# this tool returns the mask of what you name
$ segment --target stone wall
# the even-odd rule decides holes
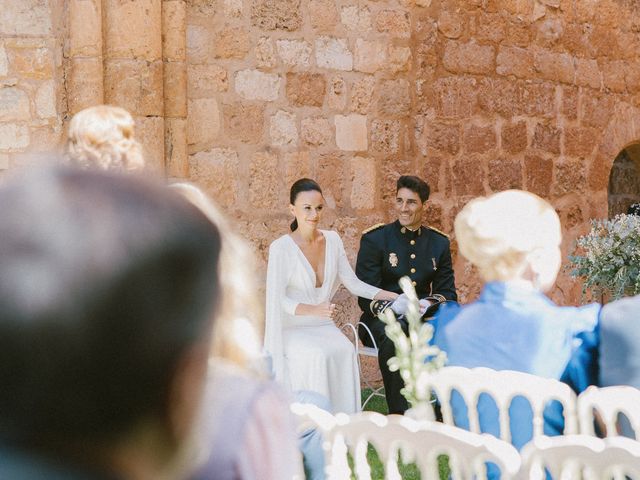
[[[253,242],[262,262],[259,275],[263,276],[267,244],[288,230],[288,186],[299,176],[312,176],[322,184],[329,207],[323,227],[340,231],[351,259],[355,259],[360,231],[371,224],[392,219],[393,183],[401,173],[417,173],[431,182],[433,193],[426,222],[451,233],[454,216],[471,197],[507,188],[526,188],[552,200],[565,224],[565,254],[575,236],[586,231],[588,218],[607,216],[607,190],[612,162],[624,148],[640,140],[640,12],[634,0],[61,0],[8,0],[0,12],[0,169],[24,163],[25,152],[51,149],[61,138],[65,119],[83,107],[103,102],[119,104],[133,112],[151,165],[171,178],[189,178],[206,189],[236,221],[240,232]],[[456,254],[455,267],[463,300],[476,296],[479,282],[471,268]],[[565,303],[578,301],[578,288],[563,274],[552,297]],[[341,319],[356,315],[355,303],[340,292]]]

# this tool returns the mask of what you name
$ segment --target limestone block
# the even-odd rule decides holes
[[[243,11],[243,7],[242,0],[224,0],[224,11],[226,17],[242,17]]]
[[[164,150],[165,142],[163,141],[165,133],[164,120],[161,116],[134,116],[135,126],[135,136],[142,146],[145,160],[145,171],[160,176],[165,174],[165,157]]]
[[[371,103],[375,89],[375,85],[376,81],[374,75],[366,75],[356,80],[351,88],[350,97],[350,103],[349,107],[351,111],[362,114],[366,114],[370,112]]]
[[[472,116],[476,107],[477,101],[477,91],[478,87],[476,79],[473,78],[456,76],[439,78],[433,83],[433,90],[435,98],[435,109],[437,114],[443,117],[452,118],[464,118]]]
[[[284,156],[285,170],[285,188],[289,188],[298,178],[315,178],[312,160],[309,155],[309,151],[303,151],[285,152]]]
[[[3,0],[0,10],[0,36],[37,35],[43,36],[51,34],[52,28],[51,20],[52,16],[49,2],[41,0]]]
[[[488,162],[487,167],[489,188],[495,192],[510,189],[522,189],[523,183],[522,175],[523,169],[519,159],[497,158],[491,158]]]
[[[187,13],[186,2],[183,0],[163,0],[162,5],[162,52],[164,60],[176,62],[186,61],[186,43]]]
[[[343,78],[339,75],[335,75],[330,79],[328,87],[328,99],[327,103],[331,109],[340,111],[344,109],[346,105],[347,95],[347,91],[346,84]]]
[[[496,72],[501,75],[513,75],[519,78],[528,79],[532,78],[535,72],[533,65],[533,55],[529,49],[510,46],[501,46],[498,51]]]
[[[575,69],[572,56],[567,53],[559,53],[542,50],[536,53],[534,59],[534,66],[537,72],[545,79],[567,83],[573,83],[575,76]]]
[[[186,117],[187,113],[187,68],[185,62],[164,62],[164,70],[163,74],[164,82],[164,115],[170,117]]]
[[[525,150],[527,146],[527,124],[523,121],[518,121],[512,124],[506,124],[502,126],[501,134],[502,150],[511,154],[518,153]]]
[[[40,118],[53,118],[57,116],[55,82],[51,80],[42,83],[36,92],[35,103],[37,113]],[[0,105],[3,103],[0,99]]]
[[[270,130],[271,144],[277,146],[295,146],[298,142],[298,132],[296,124],[296,118],[295,114],[281,110],[279,110],[276,114],[272,115],[270,121]]]
[[[534,193],[544,198],[548,197],[552,183],[553,161],[545,157],[533,154],[526,154],[524,158],[524,169],[525,189]]]
[[[488,74],[493,72],[495,68],[495,52],[493,46],[480,45],[473,42],[463,43],[455,41],[447,41],[443,58],[443,64],[446,69],[454,73]]]
[[[278,54],[284,65],[292,67],[308,68],[310,64],[311,46],[306,40],[291,40],[283,39],[276,42]]]
[[[566,156],[573,156],[583,158],[589,157],[593,152],[599,139],[596,131],[590,128],[576,127],[565,127],[564,144],[564,152]]]
[[[187,123],[186,119],[178,118],[165,118],[165,164],[168,177],[189,179],[189,165],[187,149]]]
[[[53,78],[53,71],[54,59],[52,50],[46,46],[46,41],[38,39],[7,39],[4,44],[8,54],[10,70],[21,77],[29,79],[36,79],[40,80]]]
[[[273,101],[277,100],[279,93],[281,81],[280,77],[276,74],[269,74],[254,70],[247,69],[236,72],[235,79],[235,91],[243,98],[249,100],[256,100]]]
[[[316,63],[318,67],[337,70],[351,71],[353,67],[353,55],[349,49],[347,39],[342,39],[323,36],[317,38],[315,43],[316,51]]]
[[[300,106],[313,106],[320,107],[323,105],[326,89],[326,80],[323,74],[301,73],[287,73],[286,80],[286,95],[293,105]]]
[[[104,103],[103,64],[100,58],[76,58],[71,60],[67,82],[67,98],[69,113],[74,114],[87,107]]]
[[[446,37],[452,39],[456,39],[460,37],[463,31],[464,19],[462,15],[446,10],[440,13],[438,20],[438,30]]]
[[[70,0],[68,8],[69,16],[69,35],[68,39],[69,51],[68,55],[71,57],[82,56],[102,56],[102,2],[98,0]]]
[[[194,155],[190,156],[189,163],[190,167],[189,169],[190,177],[199,185],[220,205],[227,208],[236,206],[237,198],[238,194],[237,190],[238,168],[239,163],[238,159],[238,155],[235,150],[222,148],[215,148],[208,151],[199,152]]]
[[[187,130],[187,141],[189,145],[196,149],[210,145],[218,136],[221,126],[219,109],[217,101],[211,98],[203,98],[201,99],[190,99],[188,103]]]
[[[328,144],[332,137],[332,131],[328,120],[323,117],[306,117],[301,122],[301,137],[303,142],[308,145],[317,146]]]
[[[387,33],[394,37],[405,38],[409,38],[411,34],[411,27],[408,12],[397,10],[382,10],[377,15],[375,21],[376,28],[380,32]]]
[[[467,156],[465,155],[456,159],[453,163],[452,172],[452,180],[454,189],[458,197],[465,195],[476,196],[485,194],[484,187],[484,179],[485,177],[483,164],[480,158]]]
[[[371,122],[371,149],[374,151],[387,154],[394,154],[400,152],[400,145],[401,125],[399,121],[395,120],[386,120],[376,119]]]
[[[352,114],[348,115],[336,115],[334,119],[336,131],[336,144],[339,149],[347,151],[366,151],[368,147],[367,132],[367,117],[359,114]]]
[[[312,27],[317,31],[323,33],[332,32],[339,21],[335,0],[309,0],[308,4],[309,16]]]
[[[549,124],[539,123],[536,125],[532,144],[533,147],[550,153],[559,154],[560,152],[561,129]]]
[[[583,160],[579,159],[573,160],[558,161],[554,163],[554,180],[552,188],[552,194],[559,196],[579,192],[583,192],[586,186],[586,179],[585,164]]]
[[[208,28],[198,25],[188,25],[186,30],[187,54],[190,64],[198,64],[207,63],[213,55],[212,47],[214,42],[212,33]]]
[[[225,137],[229,138],[233,140],[238,140],[244,143],[257,144],[261,142],[263,137],[265,119],[264,116],[264,104],[255,104],[239,102],[223,105],[224,124]]]
[[[29,97],[25,91],[15,87],[5,87],[0,89],[0,121],[4,122],[11,121],[29,120],[31,117],[30,110]]]
[[[625,76],[627,70],[625,61],[609,61],[602,68],[604,86],[609,89],[615,92],[620,93],[624,92],[626,87]]]
[[[431,122],[425,127],[424,132],[427,138],[426,143],[427,147],[435,149],[454,156],[460,149],[460,125],[441,122]]]
[[[481,125],[467,124],[464,129],[463,139],[464,149],[466,153],[484,153],[494,149],[497,145],[496,133],[492,125],[482,126]]]
[[[384,68],[387,63],[387,43],[381,40],[366,40],[358,38],[355,45],[355,50],[354,69],[361,72],[369,73],[373,73]]]
[[[255,51],[256,63],[257,67],[262,68],[271,68],[275,67],[277,63],[275,53],[275,49],[273,41],[270,37],[260,37],[256,46]]]
[[[401,47],[389,46],[387,68],[391,73],[408,72],[411,68],[412,55],[410,47]]]
[[[0,77],[4,77],[8,74],[9,66],[8,58],[6,52],[6,48],[5,50],[4,45],[1,41],[0,44]]]
[[[216,64],[207,64],[197,65],[189,64],[187,71],[188,92],[189,98],[211,97],[217,93],[227,91],[229,83],[227,71],[223,66]]]
[[[346,161],[343,154],[339,152],[333,152],[320,155],[317,160],[316,174],[315,178],[322,187],[324,196],[328,207],[332,210],[343,207],[343,185],[345,178],[348,174],[345,170]],[[329,222],[331,218],[325,218],[324,222]],[[325,215],[330,213],[326,211]]]
[[[348,31],[354,31],[365,32],[371,30],[372,26],[371,16],[371,12],[368,6],[349,5],[341,8],[341,21]]]
[[[575,83],[579,86],[587,86],[596,89],[600,89],[602,81],[601,74],[598,63],[595,59],[588,59],[576,58],[575,67]]]
[[[163,80],[163,63],[161,59],[154,62],[148,62],[144,60],[106,60],[104,64],[105,70],[104,80],[105,98],[106,103],[118,105],[125,107],[134,115],[147,116],[162,116],[164,112]]]
[[[277,156],[269,152],[256,152],[252,157],[249,168],[250,172],[249,177],[249,200],[251,205],[255,208],[266,210],[276,211],[281,208],[283,202],[280,202],[280,198],[285,190],[284,185],[282,185],[282,175],[279,169],[279,160]]]
[[[394,80],[386,80],[382,82],[379,93],[378,112],[384,115],[396,115],[400,116],[409,115],[411,108],[411,102],[410,85],[408,81],[404,79],[398,79]]]
[[[120,0],[103,0],[103,25],[105,44],[104,54],[107,59],[143,59],[149,61],[162,60],[162,0],[140,0],[124,2]]]
[[[30,142],[29,130],[27,126],[13,123],[0,123],[0,150],[7,151],[13,151],[26,149],[29,146]]]
[[[300,0],[253,0],[251,8],[251,17],[252,25],[265,30],[277,30],[294,31],[301,27],[302,23],[302,14]]]
[[[231,59],[241,59],[245,58],[250,49],[251,43],[248,30],[242,27],[227,27],[216,31],[214,38],[214,54],[216,58]]]
[[[375,193],[377,189],[376,178],[376,168],[374,159],[357,156],[350,160],[352,185],[350,199],[352,208],[357,209],[373,209],[375,206]]]

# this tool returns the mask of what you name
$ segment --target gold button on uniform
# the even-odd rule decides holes
[[[411,240],[410,243],[411,245],[415,245],[416,241],[415,243],[415,240]]]
[[[415,287],[417,285],[416,281],[412,281],[412,285]]]
[[[411,259],[415,259],[416,257],[416,255],[415,254],[411,254],[410,257]]]
[[[417,272],[416,271],[416,269],[415,268],[411,268],[410,272],[413,273]]]

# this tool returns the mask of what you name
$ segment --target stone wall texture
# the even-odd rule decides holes
[[[238,231],[254,244],[263,277],[268,244],[288,230],[288,188],[295,179],[307,175],[320,181],[329,207],[323,225],[342,234],[350,259],[354,262],[361,230],[375,223],[393,219],[392,206],[397,176],[411,172],[427,179],[433,191],[425,221],[450,234],[455,214],[470,198],[508,188],[524,188],[552,201],[564,224],[563,252],[568,253],[576,236],[587,231],[589,218],[607,216],[610,170],[620,152],[640,141],[640,5],[634,0],[87,0],[7,0],[0,11],[0,169],[21,165],[27,152],[45,150],[60,141],[66,119],[81,108],[103,102],[119,104],[133,112],[151,166],[171,178],[189,179],[202,187],[234,218]],[[458,254],[453,237],[456,276],[462,300],[474,299],[480,287],[476,273]],[[562,303],[579,302],[579,287],[563,272],[551,297]],[[357,317],[356,303],[342,290],[338,298],[341,322]]]

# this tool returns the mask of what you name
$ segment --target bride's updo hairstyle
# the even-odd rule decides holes
[[[506,281],[527,278],[539,289],[546,290],[553,285],[560,266],[561,225],[557,214],[548,202],[531,193],[518,190],[508,190],[486,197],[479,197],[469,202],[456,217],[454,227],[459,249],[463,256],[476,266],[485,281]]]
[[[318,191],[322,196],[322,191],[318,183],[312,179],[306,178],[300,178],[293,183],[290,190],[290,204],[294,205],[297,197],[299,193],[309,191]],[[293,222],[289,225],[292,232],[296,230],[298,227],[297,219],[294,218]]]

